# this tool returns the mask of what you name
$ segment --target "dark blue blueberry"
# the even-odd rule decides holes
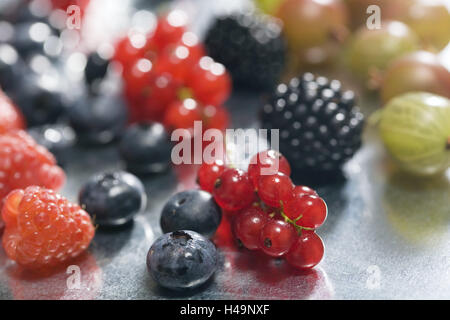
[[[36,126],[54,123],[58,121],[62,115],[66,113],[67,109],[67,103],[63,95],[59,89],[49,85],[44,78],[37,76],[30,76],[30,78],[24,78],[20,86],[15,88],[15,89],[11,96],[13,100],[22,111],[26,119],[28,126]]]
[[[154,122],[149,122],[132,125],[128,128],[121,139],[119,147],[119,151],[122,158],[126,163],[128,170],[139,175],[161,172],[167,169],[171,162],[171,143],[168,135],[162,124]]]
[[[84,71],[86,83],[90,86],[94,85],[102,80],[105,76],[108,70],[109,60],[105,59],[99,54],[96,51],[88,56],[87,63]]]
[[[121,96],[113,94],[103,94],[98,96],[87,96],[78,100],[69,110],[69,120],[72,127],[76,132],[80,142],[88,144],[107,144],[114,140],[122,134],[127,122],[128,115],[126,106]]]
[[[197,232],[208,238],[214,235],[221,221],[221,210],[214,200],[210,193],[200,190],[189,190],[178,193],[171,197],[164,207],[162,211],[160,222],[163,233],[172,232],[178,230],[192,230]]]
[[[25,59],[36,53],[45,53],[44,48],[44,43],[49,39],[56,36],[51,26],[43,22],[37,21],[29,23],[21,23],[15,26],[15,30],[13,39],[11,40],[11,44],[15,47],[21,56]]]
[[[217,251],[213,243],[199,234],[193,231],[176,231],[174,232],[165,234],[158,238],[151,247],[147,256],[147,265],[149,272],[153,278],[160,286],[175,290],[191,289],[199,286],[206,282],[214,273],[217,268],[217,262],[218,256]]]
[[[132,220],[135,215],[141,212],[145,209],[147,199],[143,184],[137,177],[129,173],[121,171],[112,173],[102,173],[94,176],[81,188],[79,195],[79,204],[93,217],[94,223],[100,226],[117,226],[122,225]]]
[[[19,6],[14,15],[14,23],[29,22],[46,22],[48,17],[52,10],[52,5],[51,0],[32,0]]]
[[[5,43],[0,43],[0,87],[6,92],[10,93],[21,83],[20,79],[24,73],[26,69],[25,64],[19,55],[15,48],[10,45]]]
[[[37,143],[45,147],[55,156],[57,160],[59,165],[63,165],[67,163],[70,159],[72,155],[71,152],[76,142],[76,134],[70,126],[62,124],[56,124],[52,125],[48,125],[33,127],[28,130],[29,134],[35,139]]]

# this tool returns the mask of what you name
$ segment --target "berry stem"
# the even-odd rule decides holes
[[[301,219],[302,215],[301,215],[294,220],[292,220],[284,214],[283,202],[280,199],[280,213],[286,222],[292,224],[295,228],[299,235],[300,236],[302,232],[303,229],[308,229],[310,228],[305,228],[300,226],[296,224],[297,221]]]
[[[191,90],[187,87],[183,87],[179,89],[178,94],[177,94],[179,99],[182,101],[186,99],[193,98],[193,94]]]

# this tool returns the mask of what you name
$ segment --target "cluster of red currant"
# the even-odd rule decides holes
[[[173,11],[159,19],[154,30],[145,34],[131,30],[128,36],[120,40],[116,46],[114,60],[122,64],[125,95],[130,111],[132,121],[154,120],[163,122],[169,131],[178,128],[192,130],[194,121],[202,121],[203,129],[214,128],[223,130],[227,127],[229,116],[227,110],[221,106],[229,96],[231,91],[231,79],[224,66],[206,55],[203,45],[194,33],[186,31],[186,25],[187,19],[184,13],[179,11]]]
[[[234,168],[226,167],[223,161],[217,160],[212,164],[203,164],[200,168],[198,174],[198,183],[202,189],[212,193],[216,201],[223,210],[232,214],[234,235],[243,246],[251,250],[261,250],[266,254],[273,257],[280,257],[285,256],[287,261],[295,267],[303,269],[313,267],[319,263],[323,256],[324,248],[321,238],[314,231],[324,223],[327,216],[327,206],[323,199],[311,188],[304,186],[295,186],[290,178],[291,168],[286,158],[276,151],[268,150],[256,154],[251,160],[247,172]],[[266,174],[270,170],[274,171]]]

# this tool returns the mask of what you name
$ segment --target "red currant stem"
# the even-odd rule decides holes
[[[187,87],[182,87],[178,90],[177,94],[178,98],[182,101],[186,99],[193,98],[193,93],[191,89]]]
[[[301,235],[302,230],[307,228],[305,228],[296,224],[296,222],[303,216],[301,215],[294,220],[292,220],[284,214],[284,209],[282,200],[280,200],[280,209],[281,207],[280,213],[283,218],[284,218],[285,222],[289,223],[294,226],[299,235]]]

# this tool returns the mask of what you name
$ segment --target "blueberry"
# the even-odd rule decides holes
[[[22,76],[26,67],[15,48],[10,45],[6,43],[0,43],[0,86],[4,91],[8,93],[12,92],[15,88],[21,81],[19,80]]]
[[[94,52],[88,56],[87,63],[84,71],[85,79],[88,85],[91,86],[102,80],[105,76],[108,70],[109,60],[105,59],[98,53]]]
[[[33,75],[28,78],[23,80],[20,87],[15,89],[11,96],[14,101],[22,111],[26,119],[28,126],[36,126],[54,123],[58,121],[67,110],[67,102],[59,89],[48,85],[45,78]]]
[[[112,173],[102,173],[94,176],[81,188],[79,195],[79,203],[93,218],[95,223],[101,226],[117,226],[122,225],[132,220],[135,215],[143,211],[146,206],[146,195],[143,184],[137,177],[129,173],[121,171]]]
[[[24,22],[34,22],[38,21],[45,22],[47,18],[50,14],[52,10],[52,5],[50,0],[33,0],[27,3],[20,5],[15,15],[14,19],[15,23]]]
[[[69,110],[69,120],[71,125],[76,132],[80,142],[91,144],[105,144],[109,143],[121,135],[126,125],[128,116],[125,104],[121,96],[110,94],[103,94],[98,96],[86,96],[75,103]]]
[[[52,37],[56,36],[50,25],[46,23],[38,21],[28,23],[21,23],[15,26],[15,30],[13,40],[12,38],[11,43],[17,50],[23,58],[27,58],[34,53],[44,53],[44,45],[46,41]]]
[[[152,122],[147,122],[133,125],[128,128],[121,139],[119,147],[119,151],[122,158],[126,163],[128,170],[139,175],[161,172],[167,169],[171,161],[171,145],[168,134],[160,123]]]
[[[178,193],[171,197],[164,207],[162,211],[160,222],[163,233],[172,232],[178,230],[193,230],[208,238],[214,235],[221,221],[221,212],[220,208],[216,203],[210,193],[200,190],[189,190]]]
[[[153,278],[160,286],[175,290],[191,289],[199,286],[206,282],[215,272],[218,264],[217,261],[218,256],[217,251],[213,243],[199,234],[193,231],[176,231],[174,232],[165,234],[158,238],[151,247],[147,256],[147,265],[149,272]]]
[[[63,165],[68,162],[71,157],[70,151],[74,146],[76,142],[76,134],[70,126],[62,124],[56,124],[54,125],[45,125],[41,126],[33,127],[28,130],[29,134],[35,139],[37,143],[45,147],[55,156],[57,160],[59,165]]]

